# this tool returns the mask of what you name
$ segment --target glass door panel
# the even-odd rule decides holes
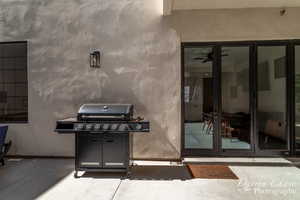
[[[251,122],[250,101],[249,74],[250,76],[249,57],[249,46],[241,46],[239,47],[222,47],[221,52],[221,92],[222,102],[221,125],[221,131],[220,135],[221,139],[222,149],[251,149]]]
[[[300,150],[300,46],[295,46],[295,139],[296,149],[299,150]]]
[[[268,150],[287,149],[288,139],[288,135],[286,129],[287,124],[286,121],[286,46],[259,46],[257,50],[258,51],[257,64],[257,123],[258,145],[259,149]]]
[[[184,125],[185,149],[213,149],[214,122],[213,111],[213,96],[214,92],[213,81],[213,48],[209,47],[185,47],[184,50],[184,110],[185,108]]]

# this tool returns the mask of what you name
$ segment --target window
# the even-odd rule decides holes
[[[27,68],[27,42],[5,42],[0,44],[0,123],[20,123],[28,121],[28,91]]]

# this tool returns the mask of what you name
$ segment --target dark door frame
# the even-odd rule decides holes
[[[260,41],[236,41],[214,42],[185,42],[181,43],[181,157],[188,156],[269,156],[292,155],[300,152],[295,149],[295,90],[295,46],[300,44],[300,40],[264,40]],[[217,114],[217,123],[214,124],[214,129],[215,131],[213,140],[214,144],[214,148],[211,150],[195,149],[185,149],[184,146],[185,142],[184,133],[184,112],[185,114],[184,106],[184,49],[188,47],[209,47],[213,48],[214,56],[213,68],[214,86],[214,108]],[[286,130],[288,134],[287,141],[287,149],[261,150],[258,148],[257,117],[257,52],[258,46],[282,46],[282,45],[286,46],[286,62],[287,66],[286,77],[286,121],[287,123]],[[249,46],[249,70],[250,91],[249,95],[251,119],[251,150],[230,150],[222,151],[220,141],[221,141],[220,134],[221,104],[221,58],[221,47],[237,47],[240,46]]]
[[[295,46],[300,46],[300,40],[295,40],[292,46],[294,47],[292,48],[291,49],[293,57],[291,61],[293,63],[291,63],[293,67],[290,69],[292,74],[291,81],[292,86],[291,96],[294,100],[292,101],[290,106],[293,111],[293,115],[291,115],[291,121],[290,123],[294,125],[290,127],[291,129],[291,144],[293,148],[293,155],[300,155],[300,149],[297,149],[296,146],[296,141],[295,126],[294,126],[296,121],[295,118],[295,107],[296,109],[295,100],[295,76],[296,72],[295,55]]]

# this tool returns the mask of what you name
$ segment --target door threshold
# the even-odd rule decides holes
[[[273,156],[272,158],[268,157],[186,157],[184,158],[183,158],[182,162],[186,164],[187,163],[197,163],[202,164],[209,163],[214,164],[223,163],[243,163],[262,164],[269,164],[267,163],[274,164],[291,164],[292,162],[284,158],[280,157],[274,158]]]

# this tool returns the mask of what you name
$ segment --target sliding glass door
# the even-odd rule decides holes
[[[227,151],[246,151],[250,152],[253,151],[252,134],[252,116],[250,104],[250,49],[249,45],[224,47],[218,46],[192,46],[183,47],[183,99],[184,123],[183,132],[184,132],[183,145],[184,153],[194,155],[227,153]]]
[[[183,129],[184,134],[183,143],[184,154],[193,155],[216,155],[227,154],[227,152],[243,152],[242,155],[246,152],[250,153],[254,150],[253,140],[251,102],[250,91],[251,93],[250,80],[251,71],[250,68],[250,46],[246,44],[238,46],[222,46],[188,45],[183,48],[183,80],[182,93],[184,126]]]
[[[184,99],[183,97],[184,105],[184,149],[200,149],[209,151],[213,149],[214,145],[214,102],[213,104],[215,86],[214,88],[213,67],[213,56],[214,52],[212,47],[192,47],[184,49],[184,82],[183,91]]]
[[[234,156],[257,155],[270,156],[294,153],[296,149],[300,154],[300,40],[288,40],[284,41],[213,42],[203,43],[182,43],[182,105],[183,131],[182,143],[183,155],[230,155]]]
[[[287,104],[286,102],[287,94],[286,84],[287,80],[286,71],[287,67],[286,64],[286,46],[282,45],[283,46],[257,46],[257,51],[257,113],[256,117],[257,124],[258,144],[259,150],[286,150],[288,146],[287,118],[287,110],[286,112]]]
[[[249,46],[235,46],[231,47],[222,47],[221,50],[221,105],[221,125],[220,136],[222,148],[224,150],[251,150],[251,127],[250,92],[249,82],[250,83],[249,49],[250,50]]]

